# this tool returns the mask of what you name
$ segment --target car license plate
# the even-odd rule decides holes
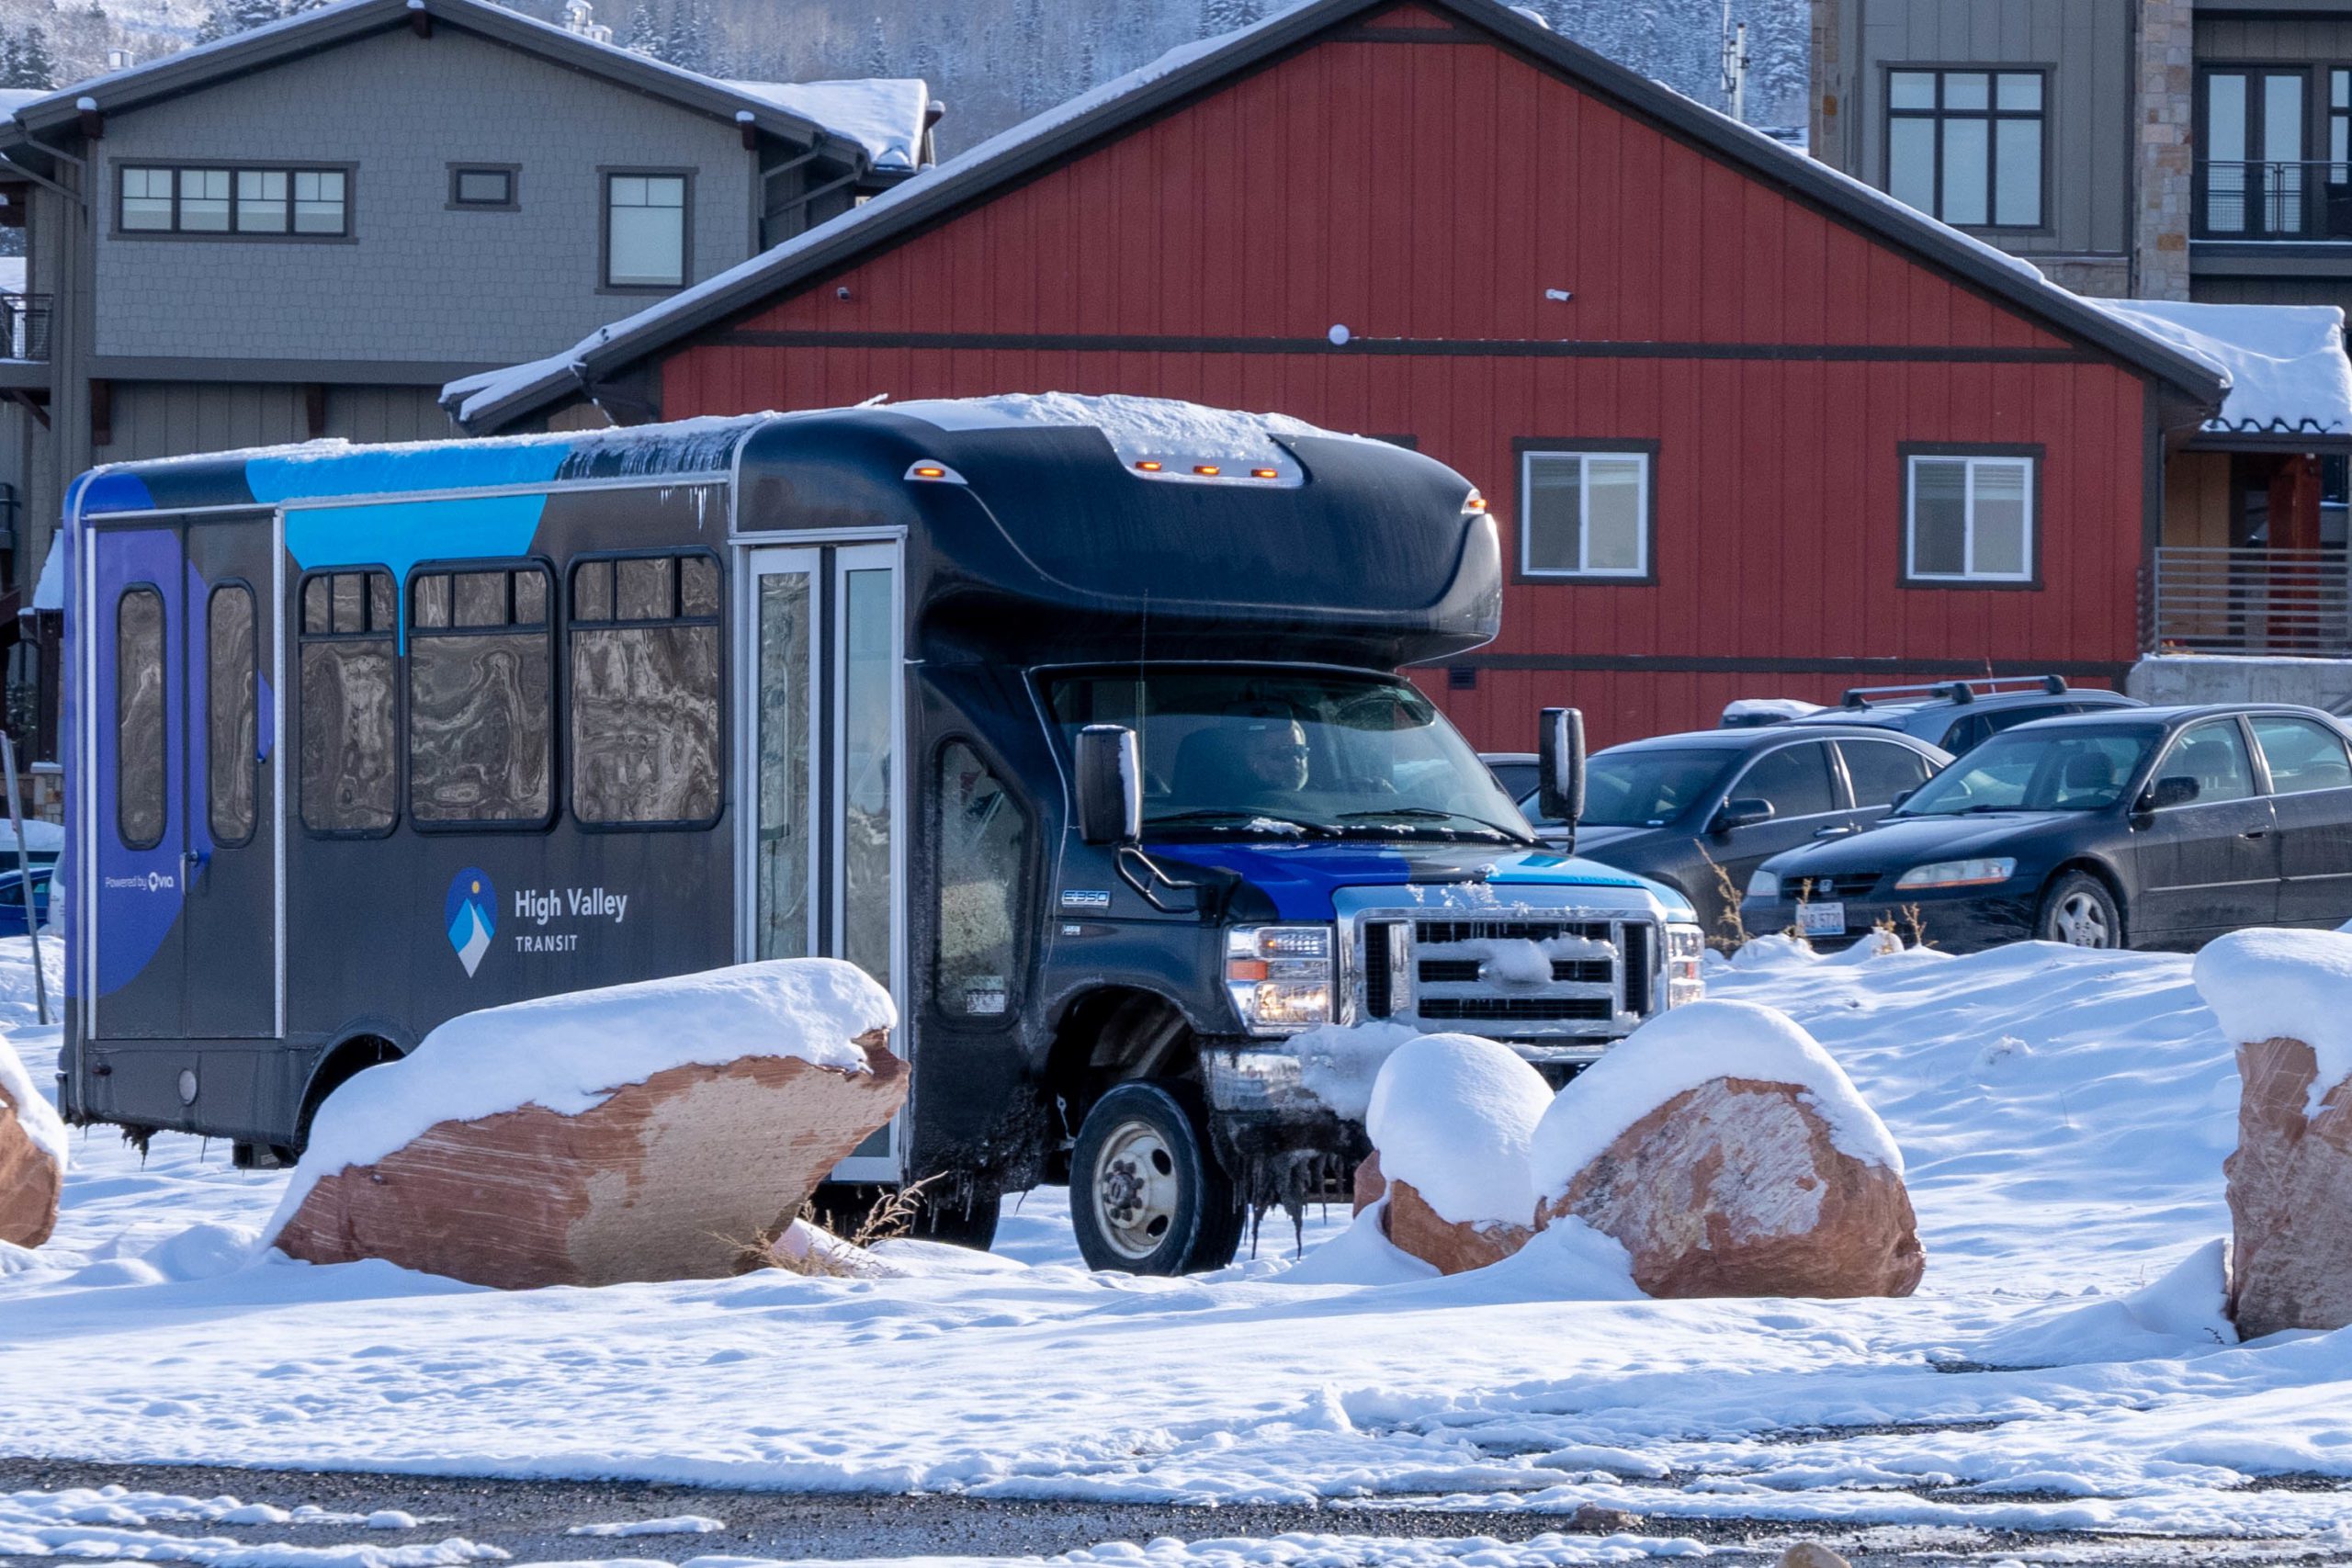
[[[1834,936],[1845,934],[1846,927],[1845,908],[1841,900],[1802,904],[1797,908],[1797,922],[1801,933],[1807,936]]]

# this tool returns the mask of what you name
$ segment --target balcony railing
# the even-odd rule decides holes
[[[45,362],[50,356],[50,333],[51,315],[51,295],[0,292],[0,358]]]
[[[2224,162],[2208,161],[2198,164],[2194,234],[2198,240],[2288,241],[2352,241],[2352,162]]]
[[[2352,657],[2352,565],[2340,550],[2292,550],[2249,547],[2161,547],[2155,551],[2152,575],[2143,584],[2143,631],[2148,648],[2188,652]]]

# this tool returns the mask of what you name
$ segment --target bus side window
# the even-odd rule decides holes
[[[153,587],[141,584],[124,592],[118,604],[116,663],[117,705],[116,784],[119,835],[125,848],[144,851],[161,842],[165,826],[166,765],[164,682],[164,610],[162,596]]]
[[[546,568],[532,566],[418,573],[412,580],[409,649],[409,811],[417,826],[544,825],[552,811],[553,654],[547,606],[550,577]]]
[[[315,575],[301,585],[303,629],[300,647],[301,816],[306,829],[319,834],[376,834],[389,831],[397,818],[396,783],[395,592],[389,572],[355,570]]]
[[[972,1018],[998,1018],[1012,1011],[1015,991],[1021,885],[1029,833],[1024,811],[972,747],[951,741],[940,752],[937,781],[939,895],[938,947],[935,997],[945,1013]]]
[[[256,648],[254,595],[243,582],[217,586],[209,596],[207,614],[207,723],[206,755],[208,815],[210,836],[217,845],[233,847],[244,843],[256,829],[258,767]]]
[[[587,826],[709,828],[718,821],[722,799],[721,626],[718,563],[706,552],[670,552],[580,561],[572,567],[569,628],[571,796],[574,818]]]

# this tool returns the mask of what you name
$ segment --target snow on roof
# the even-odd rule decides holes
[[[2202,361],[2228,378],[2229,389],[2220,414],[2203,426],[2209,433],[2352,435],[2352,362],[2346,358],[2343,310],[2333,305],[2304,306],[2194,303],[2165,301],[2093,299],[2093,305]]]
[[[918,78],[879,78],[796,83],[728,81],[725,85],[743,94],[764,100],[782,110],[816,122],[863,145],[876,168],[913,170],[920,166],[920,152],[926,114],[931,99],[927,83]]]
[[[54,90],[42,88],[0,88],[0,114],[13,115],[17,108],[51,96]]]

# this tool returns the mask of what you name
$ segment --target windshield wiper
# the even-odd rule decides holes
[[[2035,808],[2018,805],[1999,805],[1978,803],[1946,811],[1924,811],[1902,814],[1907,819],[1924,819],[1936,817],[1958,817],[1974,815],[2025,812]]]
[[[1342,822],[1369,821],[1401,818],[1466,823],[1511,841],[1521,842],[1532,841],[1521,833],[1463,813],[1420,806],[1401,806],[1386,808],[1357,810],[1339,814],[1338,819]]]
[[[1325,824],[1305,822],[1264,812],[1238,808],[1190,808],[1150,817],[1142,825],[1147,829],[1175,825],[1224,826],[1245,829],[1260,824],[1277,833],[1292,830],[1306,835],[1329,836],[1332,829]]]

